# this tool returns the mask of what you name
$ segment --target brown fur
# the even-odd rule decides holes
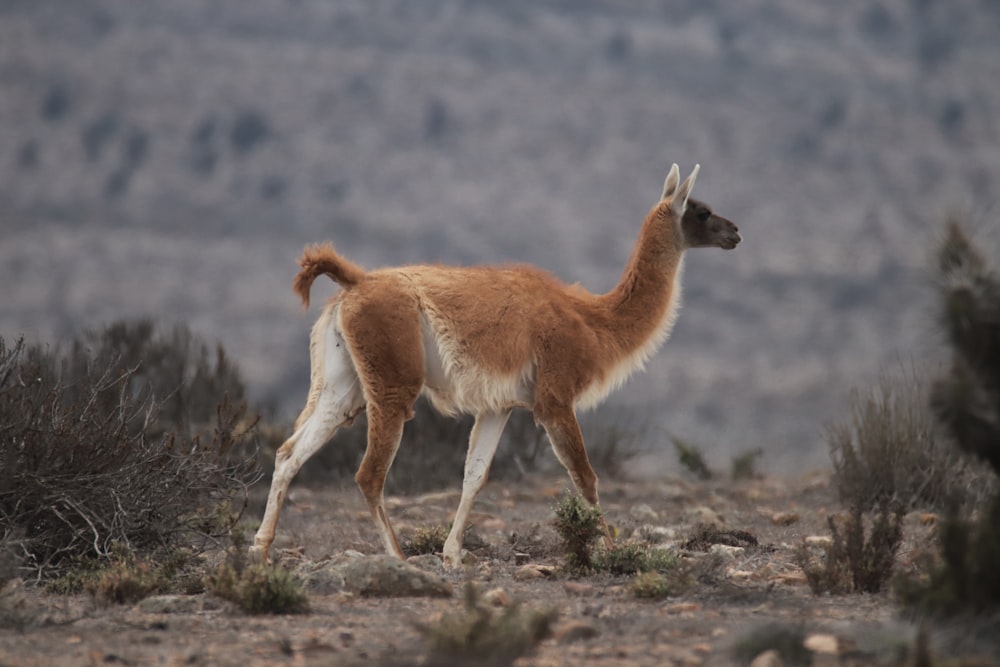
[[[297,436],[311,418],[327,386],[324,356],[331,335],[342,337],[369,414],[368,447],[356,477],[389,551],[401,555],[382,503],[383,484],[398,447],[404,421],[410,418],[418,395],[425,391],[437,407],[448,414],[463,412],[477,415],[459,513],[445,549],[446,564],[453,566],[471,499],[482,485],[496,443],[492,439],[475,457],[480,417],[491,424],[489,438],[498,438],[509,411],[516,406],[531,409],[581,494],[591,503],[598,504],[597,477],[590,465],[575,410],[594,405],[644,363],[669,334],[679,302],[679,272],[684,251],[690,247],[734,247],[740,241],[735,225],[688,196],[695,174],[678,187],[676,164],[665,184],[664,197],[647,215],[620,282],[608,294],[596,295],[531,266],[481,267],[408,266],[367,272],[339,255],[330,243],[306,247],[294,289],[308,306],[310,288],[317,275],[327,275],[344,288],[327,306],[312,335],[312,388],[285,457],[291,456]],[[255,545],[266,555],[289,476],[284,470],[280,485],[276,480]],[[353,414],[344,414],[338,423],[348,423]]]

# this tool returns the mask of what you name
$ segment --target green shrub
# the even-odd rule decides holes
[[[678,455],[678,460],[681,466],[702,480],[708,480],[712,478],[713,474],[704,459],[702,452],[698,446],[682,439],[674,437],[672,440]]]
[[[559,615],[556,609],[525,609],[517,603],[498,609],[482,600],[475,585],[470,582],[465,585],[462,606],[447,612],[436,622],[415,624],[429,646],[426,664],[434,666],[481,665],[488,667],[502,667],[513,664],[518,658],[529,653],[543,640],[551,635],[551,626]]]
[[[206,587],[212,594],[235,603],[243,612],[255,615],[301,613],[308,611],[308,599],[299,581],[287,570],[258,563],[241,568],[234,567],[232,563],[226,562],[206,580]]]
[[[757,467],[757,462],[763,455],[763,450],[759,448],[755,448],[733,457],[731,468],[731,478],[735,481],[756,479],[760,477]]]
[[[595,570],[609,573],[615,575],[630,575],[646,572],[656,572],[665,573],[674,570],[678,565],[677,556],[671,551],[651,548],[649,544],[630,542],[613,545],[611,549],[600,551],[593,559],[593,566]]]
[[[228,398],[243,395],[236,371],[219,348],[214,357],[180,327],[167,337],[155,336],[149,323],[111,325],[103,333],[89,334],[68,344],[65,352],[17,341],[11,348],[0,338],[0,520],[10,539],[15,539],[22,566],[45,580],[61,576],[68,568],[90,560],[113,562],[115,544],[127,544],[139,556],[171,551],[198,536],[226,531],[234,503],[245,503],[248,485],[257,477],[250,453],[255,420],[247,419],[245,404],[234,405]]]
[[[601,534],[601,526],[600,522],[602,515],[600,509],[592,505],[577,494],[565,492],[554,508],[556,517],[554,521],[555,528],[561,539],[562,547],[565,554],[567,568],[574,572],[585,572],[591,570],[594,565],[592,550],[596,541]]]

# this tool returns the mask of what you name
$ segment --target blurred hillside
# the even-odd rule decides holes
[[[0,333],[52,341],[116,318],[149,315],[188,322],[201,335],[222,340],[257,392],[290,416],[301,406],[308,384],[307,334],[317,310],[304,315],[289,287],[303,243],[327,239],[363,265],[529,261],[598,292],[613,286],[671,162],[703,168],[694,193],[739,224],[746,240],[735,252],[694,251],[685,263],[685,305],[673,337],[648,368],[614,398],[722,457],[762,445],[773,470],[825,459],[821,423],[837,414],[851,385],[867,383],[882,364],[928,354],[937,338],[930,313],[926,259],[945,212],[964,209],[988,240],[1000,187],[1000,4],[991,1],[855,0],[839,3],[751,0],[737,4],[696,0],[547,2],[304,0],[4,0],[0,16]],[[334,290],[323,283],[313,302]]]

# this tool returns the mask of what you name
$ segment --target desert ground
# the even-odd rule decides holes
[[[914,647],[918,624],[901,613],[889,594],[814,596],[795,558],[804,539],[828,536],[827,517],[840,509],[827,474],[818,472],[795,477],[705,481],[676,477],[648,482],[603,481],[601,503],[619,539],[659,540],[691,563],[704,562],[688,590],[661,600],[635,598],[628,587],[631,577],[600,574],[573,576],[565,572],[557,533],[552,525],[554,504],[570,482],[556,475],[534,475],[515,483],[489,483],[480,496],[465,543],[472,555],[465,571],[445,572],[431,556],[413,558],[420,567],[444,577],[453,592],[451,597],[375,597],[338,590],[311,591],[308,614],[249,617],[225,602],[204,594],[183,598],[151,598],[134,605],[105,605],[88,596],[58,597],[22,584],[20,594],[38,613],[33,624],[0,633],[0,665],[12,667],[115,664],[132,665],[418,665],[426,661],[426,641],[415,626],[461,606],[463,586],[471,580],[493,604],[558,610],[551,636],[514,664],[521,666],[594,665],[746,665],[781,635],[809,645],[804,664],[874,665],[905,664]],[[280,523],[275,552],[282,565],[303,573],[338,559],[371,557],[382,551],[360,493],[351,485],[330,488],[294,487]],[[457,490],[408,497],[389,497],[388,507],[403,542],[416,528],[446,525],[458,501]],[[897,569],[905,570],[928,543],[934,530],[933,517],[915,513],[906,517],[904,542],[897,558]],[[975,664],[992,664],[989,651],[952,628],[940,631],[930,627],[932,655],[952,654],[957,643]],[[686,545],[696,526],[713,521],[726,533],[755,536],[758,546]]]

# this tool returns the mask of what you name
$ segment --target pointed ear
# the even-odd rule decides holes
[[[700,164],[697,164],[689,176],[676,190],[670,204],[670,208],[679,216],[683,214],[686,208],[687,201],[693,187],[695,181],[700,169]]]
[[[666,178],[663,189],[660,201],[663,201],[672,196],[679,182],[679,170],[678,165],[674,162]]]

